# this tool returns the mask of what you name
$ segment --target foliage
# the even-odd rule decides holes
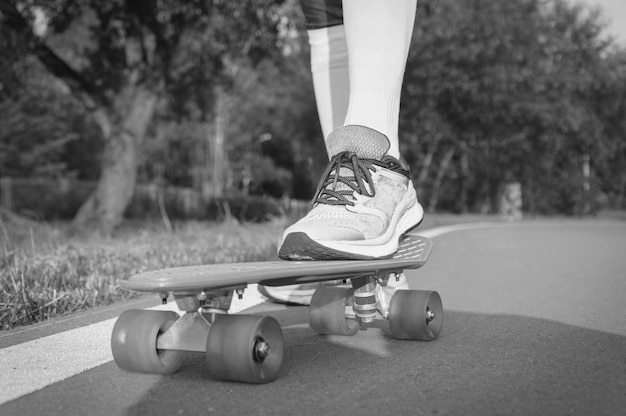
[[[304,62],[307,56],[301,53],[283,57],[277,61],[265,60],[255,68],[240,68],[235,78],[235,82],[225,99],[227,105],[224,150],[227,157],[225,194],[264,195],[279,197],[286,195],[304,199],[309,199],[326,160],[325,151],[318,124],[310,77]],[[140,177],[145,183],[160,178],[168,184],[202,189],[202,181],[211,175],[211,161],[215,131],[215,119],[204,120],[193,110],[195,117],[184,117],[177,120],[160,120],[155,138],[147,143],[144,161],[140,167]]]
[[[227,158],[223,163],[225,194],[238,193],[279,197],[287,193],[298,198],[309,198],[327,159],[319,127],[308,66],[308,50],[301,16],[293,1],[289,1],[276,11],[278,30],[275,49],[266,51],[265,55],[256,54],[253,59],[235,55],[231,50],[240,50],[235,46],[221,56],[222,68],[216,72],[199,58],[203,54],[198,52],[198,68],[180,75],[179,82],[173,83],[167,110],[162,113],[158,124],[157,143],[149,144],[145,164],[141,167],[143,179],[150,180],[160,176],[154,169],[155,165],[162,169],[163,180],[173,185],[186,185],[199,190],[212,175],[217,130],[223,127],[224,153]],[[201,38],[193,35],[189,41],[200,51],[212,48],[209,34]],[[232,19],[223,21],[220,27],[226,30]],[[300,169],[304,165],[310,169]]]
[[[601,129],[602,138],[594,149],[595,171],[597,177],[596,184],[600,192],[607,196],[609,205],[616,207],[623,207],[626,202],[626,129],[626,70],[626,50],[616,50],[607,55],[602,64],[604,76],[595,82],[591,95],[594,111],[600,121],[598,128]]]
[[[97,129],[81,109],[71,97],[45,85],[36,85],[0,103],[0,111],[3,115],[3,127],[0,131],[0,176],[21,177],[76,177],[82,179],[96,179],[98,174],[99,151],[102,147],[101,138]]]
[[[63,178],[39,178],[37,179],[11,179],[8,185],[9,189],[12,211],[22,216],[41,221],[69,220],[73,217],[95,187],[95,182],[80,182]]]
[[[278,199],[264,196],[245,196],[238,194],[208,199],[202,198],[201,194],[188,188],[158,187],[154,184],[146,186],[139,186],[124,213],[125,218],[133,220],[148,219],[160,221],[165,217],[169,220],[194,220],[215,221],[234,220],[244,222],[264,222],[280,217],[292,215],[295,209],[303,215],[308,204],[295,202],[288,204]],[[68,221],[72,219],[82,204],[95,188],[96,182],[80,181],[64,179],[13,179],[3,185],[9,188],[12,211],[24,217],[40,221]]]
[[[604,122],[594,109],[593,90],[607,75],[605,57],[611,43],[600,36],[602,27],[598,15],[581,6],[572,6],[560,1],[527,0],[512,2],[492,0],[466,0],[460,1],[422,1],[406,75],[402,122],[403,142],[414,165],[421,169],[415,178],[432,210],[436,206],[456,211],[495,210],[499,192],[507,181],[521,181],[527,210],[534,212],[580,212],[590,196],[584,194],[582,164],[585,157],[591,154],[594,166],[603,164],[599,150],[612,140],[623,140],[624,129],[621,138],[604,136],[601,127]]]
[[[89,0],[79,2],[67,1],[11,0],[0,5],[1,18],[26,52],[35,57],[84,105],[100,128],[104,140],[100,181],[94,193],[79,210],[76,219],[81,225],[94,225],[106,232],[117,226],[134,190],[141,151],[159,102],[168,98],[173,104],[184,93],[186,102],[194,104],[203,120],[211,107],[219,107],[221,94],[216,92],[229,90],[230,83],[241,67],[254,67],[277,50],[278,11],[283,1],[277,0],[226,2],[222,0],[178,2],[119,0],[104,2]],[[170,108],[188,113],[192,108],[179,105]],[[218,115],[216,124],[224,125],[225,121]]]
[[[97,178],[99,171],[96,167],[99,159],[100,137],[96,128],[89,120],[84,111],[55,78],[50,76],[35,59],[26,55],[17,37],[9,31],[6,25],[0,25],[0,176],[24,177],[41,176],[49,176],[64,177],[73,176],[83,179]]]
[[[125,213],[125,217],[138,220],[145,219],[159,220],[163,215],[172,220],[188,220],[219,221],[232,220],[253,223],[267,222],[273,219],[285,216],[286,210],[277,199],[254,196],[228,196],[205,200],[196,194],[187,194],[188,201],[180,192],[173,192],[167,189],[163,193],[163,203],[161,207],[156,199],[142,192],[136,192],[134,197]]]

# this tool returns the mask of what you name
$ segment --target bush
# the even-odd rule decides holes
[[[303,215],[303,203],[292,201],[285,206],[281,200],[259,196],[228,196],[204,201],[198,192],[184,188],[170,188],[160,189],[153,185],[138,185],[124,216],[129,219],[160,219],[164,213],[171,220],[200,220],[219,221],[229,218],[233,218],[239,221],[257,223],[292,214]],[[11,210],[21,215],[39,220],[71,220],[96,186],[96,182],[87,182],[63,180],[35,179],[11,179],[10,190]]]
[[[205,206],[205,210],[206,219],[215,220],[222,220],[231,217],[240,221],[257,223],[267,221],[283,215],[283,211],[277,201],[273,199],[260,197],[242,197],[230,197],[214,199],[208,202]]]
[[[221,221],[228,218],[233,218],[239,221],[259,223],[283,216],[289,211],[288,207],[283,207],[280,201],[272,198],[257,196],[233,196],[214,198],[204,202],[198,193],[190,190],[176,189],[172,188],[166,189],[161,193],[154,187],[144,186],[137,189],[131,203],[125,213],[125,217],[135,219],[158,218],[162,215],[159,198],[162,198],[162,208],[169,219],[183,220],[187,219],[217,221]]]
[[[73,218],[81,205],[95,188],[95,183],[79,182],[63,180],[33,179],[11,179],[11,210],[21,215],[38,220],[56,220]]]

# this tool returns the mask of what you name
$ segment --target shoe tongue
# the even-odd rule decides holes
[[[381,133],[368,127],[357,125],[349,125],[337,129],[329,134],[326,140],[326,144],[328,152],[331,157],[346,151],[355,153],[360,158],[381,160],[390,148],[390,143],[387,137]]]

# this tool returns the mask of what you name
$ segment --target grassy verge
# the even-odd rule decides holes
[[[165,267],[199,264],[262,260],[275,257],[277,240],[284,225],[277,222],[266,224],[239,224],[230,222],[221,224],[195,223],[181,224],[171,233],[149,224],[137,225],[120,230],[115,237],[106,239],[95,236],[74,235],[67,225],[37,225],[13,227],[2,223],[2,248],[0,252],[0,329],[7,329],[39,322],[96,306],[109,304],[135,296],[131,293],[119,290],[118,281],[138,272]]]

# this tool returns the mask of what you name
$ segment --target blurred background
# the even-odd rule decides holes
[[[232,215],[243,220],[260,221],[307,207],[327,160],[316,112],[308,61],[308,43],[298,0],[142,0],[3,0],[0,4],[0,203],[3,211],[39,220],[70,220],[78,225],[110,232],[128,218],[215,219]],[[400,122],[401,149],[410,166],[421,203],[431,212],[525,215],[592,215],[606,210],[618,212],[626,207],[626,4],[621,0],[576,2],[568,0],[418,0],[418,14],[404,84]]]

